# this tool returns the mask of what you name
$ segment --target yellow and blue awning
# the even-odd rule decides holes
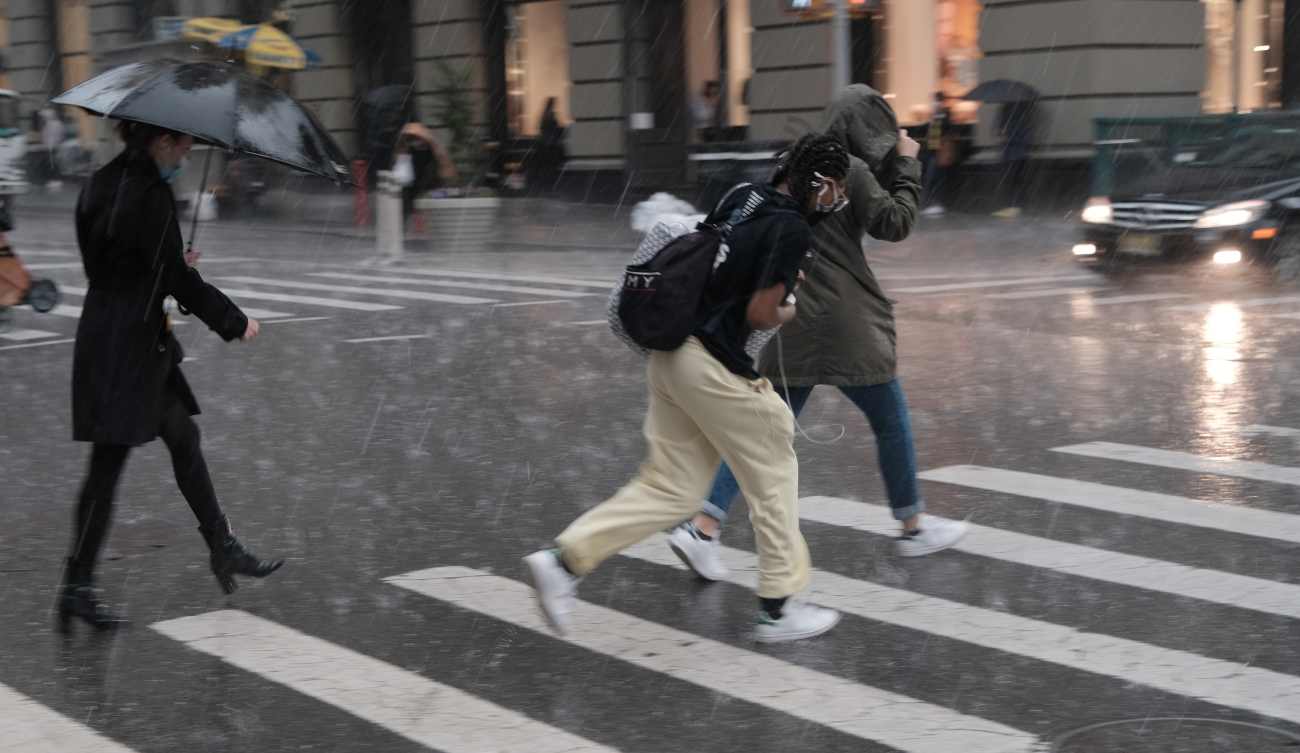
[[[216,44],[224,37],[245,27],[245,24],[233,19],[214,17],[200,17],[186,20],[182,26],[182,36],[187,39],[193,39],[205,41]]]
[[[303,48],[294,40],[276,27],[266,24],[242,27],[221,37],[216,43],[219,47],[243,51],[245,60],[249,65],[292,70],[301,70],[313,65],[319,64],[319,57],[310,51]]]

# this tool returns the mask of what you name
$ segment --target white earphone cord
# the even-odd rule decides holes
[[[830,445],[841,441],[846,435],[846,426],[842,424],[826,424],[827,428],[839,427],[839,434],[830,440],[818,440],[811,437],[803,428],[794,412],[789,390],[789,381],[785,370],[781,334],[779,329],[775,335],[776,339],[778,362],[778,368],[782,381],[782,387],[785,393],[786,403],[790,405],[796,431],[807,441],[820,445]]]

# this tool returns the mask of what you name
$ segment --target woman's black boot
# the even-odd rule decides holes
[[[211,552],[211,569],[224,593],[231,594],[237,589],[235,575],[263,578],[278,570],[283,564],[283,559],[261,560],[247,550],[234,536],[226,519],[223,515],[213,528],[199,527]]]
[[[90,568],[69,557],[67,561],[56,612],[57,616],[57,626],[60,632],[66,634],[71,631],[71,622],[74,617],[82,620],[95,629],[101,631],[113,630],[124,625],[127,621],[98,600]]]

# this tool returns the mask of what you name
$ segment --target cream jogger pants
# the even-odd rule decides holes
[[[757,592],[761,598],[789,597],[808,586],[810,563],[808,549],[800,531],[797,507],[798,465],[793,446],[793,415],[767,380],[750,381],[727,370],[692,337],[675,352],[653,352],[648,363],[649,406],[644,428],[649,452],[636,477],[612,497],[583,514],[556,539],[566,565],[577,575],[585,575],[607,558],[657,532],[670,528],[697,513],[722,457],[733,470],[748,504],[757,547],[760,573]]]

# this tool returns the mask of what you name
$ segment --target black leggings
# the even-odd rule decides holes
[[[72,558],[86,569],[93,568],[108,532],[116,489],[130,449],[128,445],[95,444],[92,449],[88,473],[84,482],[74,519]],[[158,432],[171,454],[175,477],[179,487],[201,526],[211,529],[217,527],[222,515],[201,449],[199,429],[181,400],[169,390]]]

